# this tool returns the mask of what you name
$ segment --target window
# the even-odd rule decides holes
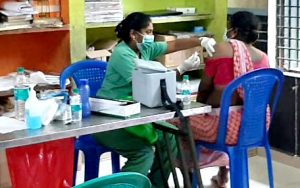
[[[300,72],[300,14],[300,4],[299,0],[277,0],[277,20],[276,18],[277,31],[276,58],[277,66],[282,69],[288,71],[293,71]]]

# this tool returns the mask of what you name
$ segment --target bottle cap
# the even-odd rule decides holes
[[[189,75],[183,75],[183,80],[189,80]]]
[[[195,26],[194,29],[194,33],[200,33],[204,32],[204,28],[201,26]]]
[[[88,85],[88,79],[80,79],[80,85]]]
[[[73,94],[79,94],[79,92],[77,88],[74,88],[73,90]]]
[[[24,67],[20,67],[17,69],[17,73],[24,73],[25,71]]]

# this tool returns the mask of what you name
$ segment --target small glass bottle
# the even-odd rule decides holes
[[[88,82],[88,80],[86,79],[80,79],[80,82],[79,93],[81,97],[82,107],[82,117],[85,118],[89,117],[91,114],[89,99],[90,95],[90,88]]]
[[[80,97],[78,89],[76,88],[77,89],[73,89],[73,94],[74,95],[70,96],[70,101],[71,111],[72,121],[77,122],[77,121],[81,121],[82,119],[82,108],[81,97]]]
[[[183,104],[184,105],[190,105],[191,101],[191,88],[189,80],[189,76],[188,75],[184,75],[183,77],[182,90],[183,100],[182,98]]]

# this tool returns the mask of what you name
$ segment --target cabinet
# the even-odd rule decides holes
[[[289,76],[285,76],[285,81],[280,100],[279,101],[278,106],[271,125],[269,132],[270,143],[272,147],[289,154],[294,155],[300,155],[300,142],[299,138],[300,134],[300,102],[299,97],[300,99],[300,78],[292,75],[287,75]]]
[[[192,31],[193,27],[197,25],[202,25],[210,32],[215,34],[217,40],[221,40],[223,35],[224,28],[226,27],[227,0],[163,0],[165,1],[157,0],[123,0],[123,8],[126,15],[134,11],[148,11],[152,10],[165,9],[169,7],[196,7],[199,16],[171,17],[166,19],[158,20],[153,19],[154,27],[155,32],[165,33],[169,30]],[[115,34],[114,29],[117,23],[110,22],[112,23],[96,24],[86,24],[82,30],[85,34],[86,43],[84,47],[85,48],[89,45],[98,40],[110,38],[115,40]],[[85,54],[82,54],[77,56],[74,60],[77,58],[81,59]],[[83,20],[84,18],[77,17],[77,19]],[[82,1],[83,6],[85,1]]]
[[[28,69],[39,70],[46,72],[59,72],[70,63],[85,59],[87,46],[91,43],[100,39],[115,38],[114,28],[117,23],[97,24],[91,25],[85,24],[84,11],[84,0],[61,0],[61,13],[63,21],[65,25],[63,28],[53,29],[31,29],[0,32],[0,64],[3,65],[0,71],[0,75],[4,75],[10,72],[15,71],[17,66],[23,66]],[[203,25],[209,31],[215,34],[216,38],[220,40],[222,37],[225,26],[226,26],[227,0],[163,0],[123,0],[124,11],[126,15],[134,11],[145,11],[159,9],[164,9],[168,7],[196,7],[198,11],[203,16],[193,16],[155,21],[155,30],[159,32],[163,32],[170,29],[177,30],[191,30],[196,25]]]
[[[61,5],[62,19],[65,24],[64,28],[59,28],[55,29],[51,28],[45,29],[34,28],[30,29],[25,29],[9,31],[0,31],[0,65],[1,63],[0,75],[5,75],[10,72],[16,71],[16,67],[23,66],[32,70],[39,70],[47,72],[59,72],[66,66],[70,63],[70,38],[69,5],[69,0],[62,0]],[[0,0],[0,4],[3,0]]]

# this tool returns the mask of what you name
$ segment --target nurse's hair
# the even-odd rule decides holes
[[[231,28],[236,30],[237,31],[237,35],[235,38],[244,42],[248,44],[254,43],[258,38],[259,36],[258,31],[260,27],[260,19],[250,12],[246,11],[239,11],[231,16],[230,19],[230,24]]]
[[[131,30],[140,31],[140,30],[148,27],[149,23],[151,23],[151,20],[149,16],[143,13],[139,12],[136,12],[129,14],[123,21],[116,26],[115,30],[117,37],[126,42],[127,44],[130,40],[130,32]]]

